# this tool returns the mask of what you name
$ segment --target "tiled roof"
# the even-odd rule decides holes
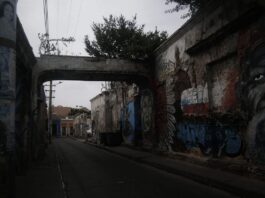
[[[59,118],[63,118],[67,117],[70,112],[71,108],[71,107],[56,106],[56,107],[53,106],[52,110],[53,114],[56,114]]]

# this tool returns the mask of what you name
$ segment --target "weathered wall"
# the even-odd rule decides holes
[[[110,132],[108,130],[109,126],[107,126],[106,119],[106,110],[108,103],[107,105],[109,98],[109,93],[105,91],[106,92],[103,92],[92,99],[90,100],[91,102],[91,118],[94,123],[94,127],[93,131],[97,134],[106,132]]]
[[[233,157],[240,155],[244,157],[248,157],[256,161],[264,160],[263,130],[261,122],[265,117],[264,113],[260,109],[264,107],[264,89],[263,84],[265,72],[264,63],[265,56],[264,45],[254,48],[258,43],[264,43],[264,8],[251,3],[235,1],[223,1],[218,4],[210,5],[206,10],[189,21],[156,50],[156,64],[155,77],[156,81],[155,92],[155,114],[157,141],[159,149],[165,151],[179,151],[196,153],[198,155],[208,155],[216,157],[228,156]],[[249,64],[258,65],[256,70],[250,71]],[[244,76],[248,81],[242,81]],[[248,109],[243,105],[251,107]]]
[[[141,144],[142,137],[141,136],[141,124],[140,105],[140,100],[139,96],[136,96],[132,97],[132,95],[122,110],[121,123],[122,121],[122,133],[124,142],[128,144],[133,145]],[[129,88],[128,92],[130,90]]]

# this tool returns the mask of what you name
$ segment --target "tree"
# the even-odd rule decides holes
[[[86,114],[89,118],[91,115],[91,111],[89,109],[85,108],[71,108],[70,112],[69,112],[68,116],[73,116],[82,114]]]
[[[85,40],[86,50],[88,54],[94,57],[119,58],[132,59],[140,59],[144,60],[150,58],[152,53],[162,42],[166,40],[167,36],[167,32],[165,31],[160,32],[156,29],[155,31],[144,32],[144,25],[137,25],[136,16],[134,16],[132,20],[128,20],[123,16],[115,17],[111,14],[108,18],[103,17],[104,23],[93,23],[92,28],[96,40],[92,41],[89,40],[88,36],[85,36]]]
[[[170,12],[177,12],[181,10],[187,9],[187,8],[189,9],[187,14],[183,15],[182,18],[184,18],[192,16],[199,10],[204,7],[204,5],[210,0],[166,0],[166,4],[176,3],[175,7],[167,11]]]

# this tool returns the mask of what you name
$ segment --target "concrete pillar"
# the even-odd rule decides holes
[[[0,0],[0,62],[0,120],[5,124],[6,128],[7,143],[6,146],[8,151],[14,151],[15,145],[15,104],[16,94],[15,90],[16,74],[16,8],[17,0]]]
[[[15,115],[15,111],[16,93],[15,89],[16,79],[16,10],[17,0],[0,0],[0,65],[0,120],[4,128],[5,129],[0,129],[1,137],[5,137],[7,158],[8,168],[8,184],[7,189],[8,193],[8,197],[14,197],[15,177]]]

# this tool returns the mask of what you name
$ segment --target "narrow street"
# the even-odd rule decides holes
[[[166,173],[156,169],[128,160],[106,151],[101,150],[90,145],[79,142],[72,139],[64,138],[54,140],[57,155],[60,166],[63,183],[62,186],[65,185],[65,197],[74,198],[92,197],[105,198],[109,197],[111,198],[138,197],[169,197],[173,196],[180,197],[232,197],[232,195],[214,188],[209,187],[175,175]]]

